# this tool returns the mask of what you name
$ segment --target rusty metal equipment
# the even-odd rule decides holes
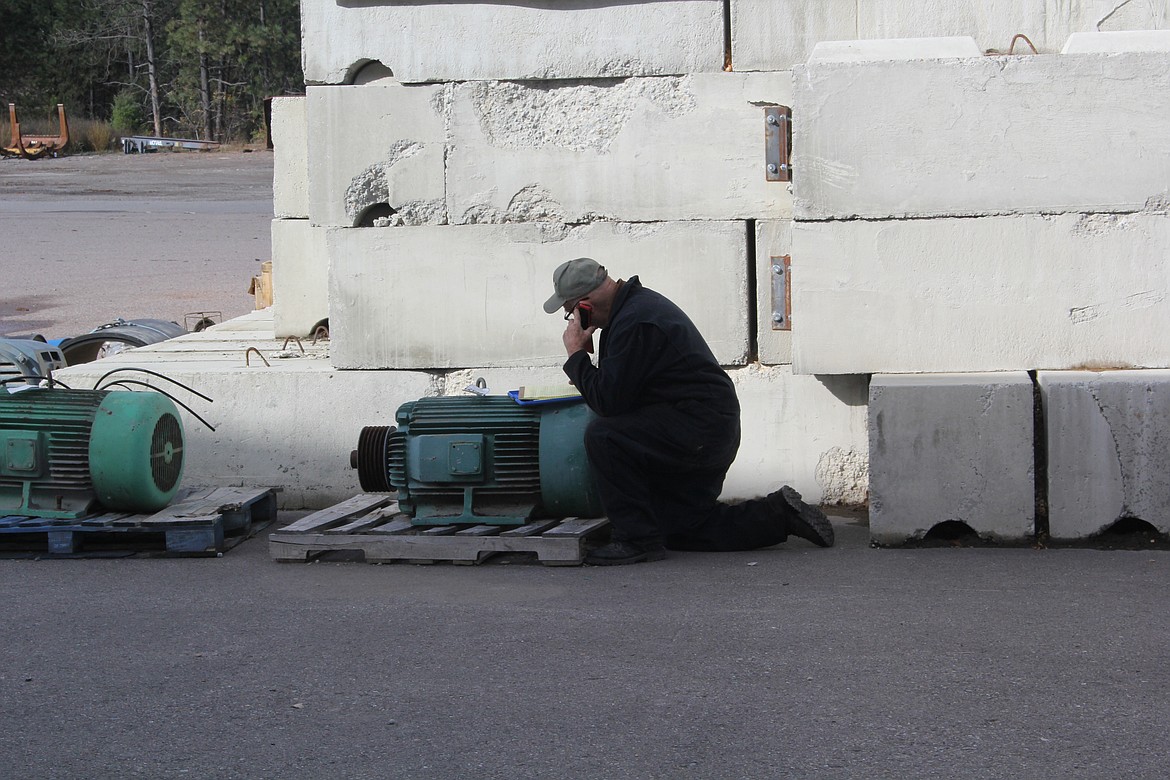
[[[57,104],[59,130],[57,135],[27,135],[21,133],[15,103],[9,103],[9,115],[11,134],[9,146],[0,148],[0,155],[28,159],[35,159],[46,156],[57,156],[69,143],[69,131],[64,104]]]

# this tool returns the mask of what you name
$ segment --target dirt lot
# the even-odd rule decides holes
[[[116,319],[158,318],[183,323],[187,312],[219,311],[225,319],[240,315],[254,307],[246,289],[263,260],[270,259],[273,154],[267,151],[210,153],[168,152],[140,155],[85,155],[33,161],[0,158],[0,335],[40,333],[51,339],[77,335]]]

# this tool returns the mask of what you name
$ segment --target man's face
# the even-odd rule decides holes
[[[596,327],[603,328],[608,324],[608,319],[613,297],[608,293],[610,286],[604,283],[586,295],[566,302],[563,307],[566,314],[564,319],[568,320],[573,314],[581,303],[588,303],[592,308],[591,325]]]

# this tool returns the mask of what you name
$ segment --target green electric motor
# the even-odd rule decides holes
[[[73,390],[26,387],[14,392],[0,388],[0,514],[79,519],[99,506],[108,511],[143,513],[159,511],[170,502],[179,487],[183,466],[183,430],[175,404],[160,393],[98,390]]]
[[[443,525],[465,523],[492,525],[522,525],[540,517],[598,517],[603,513],[584,448],[584,431],[593,414],[582,402],[521,405],[508,396],[429,397],[403,404],[396,413],[397,426],[370,426],[362,429],[357,448],[351,455],[351,465],[358,469],[362,489],[369,492],[398,492],[399,508],[411,516],[414,525]]]

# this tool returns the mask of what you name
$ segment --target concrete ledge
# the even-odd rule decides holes
[[[872,377],[869,393],[869,441],[870,537],[879,544],[899,544],[923,538],[933,527],[946,522],[964,523],[984,539],[1017,542],[1032,538],[1035,528],[1033,384],[1025,373],[882,376]]]
[[[847,63],[883,61],[909,61],[952,58],[970,58],[984,56],[973,39],[967,36],[952,37],[934,37],[898,38],[875,40],[825,41],[816,44],[808,60],[808,64]]]
[[[749,348],[746,225],[738,222],[679,222],[647,224],[599,223],[577,227],[543,224],[343,229],[330,229],[326,239],[330,261],[330,322],[334,340],[333,361],[339,368],[447,369],[474,366],[560,365],[564,358],[560,335],[565,325],[561,318],[543,313],[542,304],[551,292],[551,273],[562,261],[579,256],[592,256],[608,268],[614,279],[640,275],[643,284],[670,297],[690,315],[723,365],[745,364]]]
[[[1049,525],[1052,540],[1083,540],[1096,535],[1124,517],[1145,520],[1163,534],[1170,533],[1170,371],[1123,371],[1094,373],[1082,372],[1039,372],[1039,381],[1044,402],[1047,438]]]
[[[1133,30],[1112,32],[1080,32],[1071,34],[1062,50],[1063,54],[1092,53],[1155,52],[1170,52],[1170,30]]]
[[[812,62],[795,70],[795,105],[802,108],[794,125],[793,164],[796,175],[794,214],[800,220],[988,215],[1031,213],[1164,211],[1170,199],[1170,147],[1163,142],[1170,133],[1170,71],[1161,52],[1029,57],[989,57],[911,62]]]
[[[328,318],[328,260],[325,241],[325,228],[313,227],[307,219],[283,220],[273,220],[271,234],[273,265],[273,311],[275,337],[308,336],[319,322]]]
[[[274,216],[278,218],[304,219],[309,217],[308,180],[308,131],[304,97],[274,97],[271,103],[271,129],[274,151],[273,196]]]
[[[1170,216],[1153,214],[1075,215],[885,221],[796,222],[793,226],[794,290],[793,360],[796,373],[880,373],[1095,368],[1170,367],[1170,343],[1162,336],[1170,327],[1170,284],[1165,266],[1170,255]]]
[[[663,0],[647,3],[614,3],[607,0],[565,0],[553,3],[514,2],[400,3],[393,0],[353,3],[346,0],[303,0],[301,9],[303,70],[307,84],[347,84],[362,65],[376,59],[402,82],[431,82],[488,79],[557,79],[665,75],[721,71],[723,64],[723,0]]]
[[[789,216],[792,199],[786,183],[767,183],[764,168],[764,105],[790,105],[792,85],[788,74],[717,73],[682,77],[558,83],[477,82],[456,87],[452,109],[450,150],[447,159],[447,199],[452,224],[515,222],[537,220],[577,223],[593,221],[723,220]]]
[[[568,382],[559,366],[477,367],[447,372],[334,370],[329,361],[330,342],[304,343],[306,353],[273,337],[271,308],[189,335],[58,372],[59,379],[75,388],[89,387],[108,370],[119,367],[150,368],[214,398],[210,404],[149,375],[134,375],[174,393],[217,428],[213,433],[187,412],[182,412],[187,441],[184,485],[282,487],[278,498],[282,509],[317,509],[340,502],[360,491],[356,473],[349,466],[349,455],[363,426],[394,424],[395,410],[406,401],[433,395],[460,395],[480,377],[495,396],[527,384],[550,385]],[[744,409],[744,439],[723,496],[731,499],[765,494],[784,482],[792,484],[810,500],[855,504],[865,499],[865,378],[830,378],[825,382],[809,377],[795,377],[785,369],[754,366],[731,371]],[[245,358],[246,349],[254,346],[270,365],[252,353]]]
[[[448,221],[444,205],[447,89],[441,86],[406,86],[382,83],[359,86],[308,87],[307,92],[309,131],[309,216],[316,226],[356,226],[372,205],[387,204],[394,210],[393,221],[401,225],[444,224]]]

